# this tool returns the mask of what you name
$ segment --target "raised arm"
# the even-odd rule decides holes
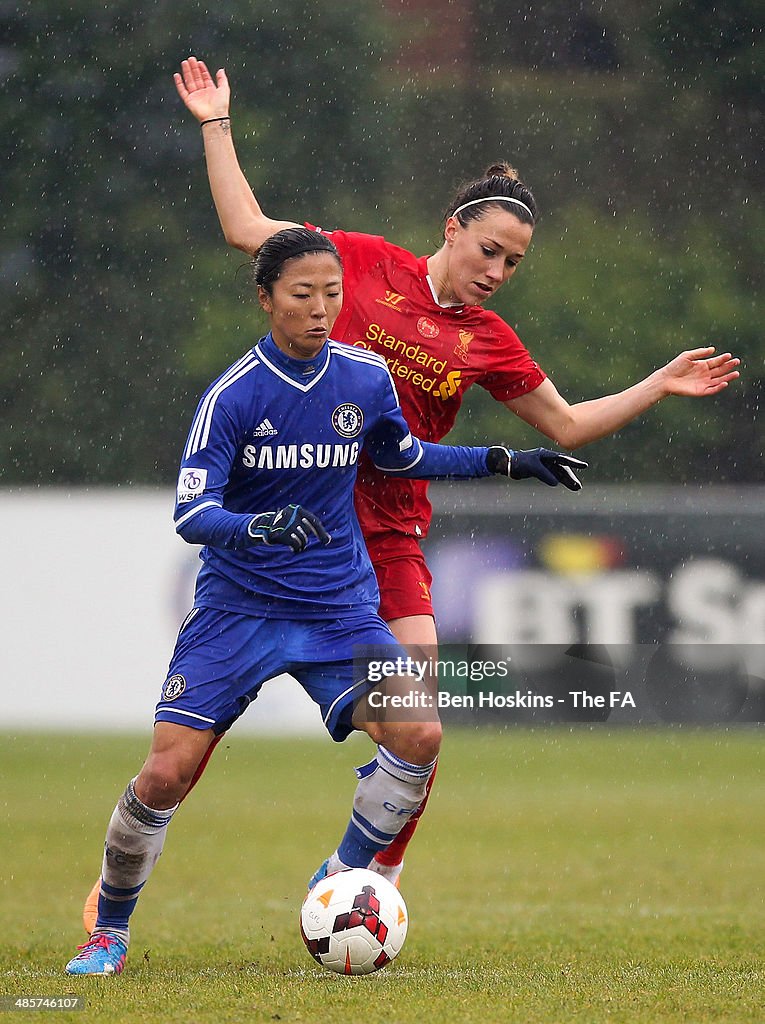
[[[550,380],[546,380],[535,390],[505,403],[506,407],[558,444],[570,450],[612,434],[670,395],[702,397],[719,393],[738,377],[740,360],[730,354],[714,355],[714,347],[685,351],[640,382],[619,393],[571,405],[560,394]]]
[[[229,112],[230,102],[230,87],[224,70],[218,70],[214,79],[203,62],[192,56],[181,63],[181,72],[173,75],[177,90],[185,105],[201,125],[210,187],[225,239],[228,244],[250,254],[254,253],[268,237],[283,228],[296,226],[295,222],[274,220],[264,214],[240,168],[233,141]]]

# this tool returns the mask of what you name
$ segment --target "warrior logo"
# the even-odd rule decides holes
[[[363,424],[363,414],[361,409],[357,406],[351,403],[344,403],[336,408],[332,414],[331,420],[335,429],[342,437],[351,438],[356,437],[361,431]]]
[[[384,305],[395,310],[399,310],[405,298],[405,296],[390,290],[386,290],[383,298],[376,299],[376,302]]]

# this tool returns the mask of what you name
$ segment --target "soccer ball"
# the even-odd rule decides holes
[[[398,955],[407,935],[408,915],[405,903],[396,887],[384,877],[367,869],[353,868],[334,873],[319,881],[309,892],[301,909],[301,934],[309,952],[319,964],[339,974],[358,975],[371,973],[382,968]]]

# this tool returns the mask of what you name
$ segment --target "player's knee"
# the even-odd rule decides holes
[[[433,722],[419,723],[412,739],[415,748],[419,756],[413,763],[428,763],[438,756],[442,740],[442,727],[440,721]]]
[[[428,764],[437,757],[440,749],[442,737],[442,731],[441,722],[415,722],[389,730],[383,728],[381,738],[377,741],[397,755],[412,764]]]
[[[151,808],[162,809],[172,807],[180,801],[188,789],[193,773],[188,767],[169,754],[154,754],[147,761],[136,780],[134,787],[138,799]]]

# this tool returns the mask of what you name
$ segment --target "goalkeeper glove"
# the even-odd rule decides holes
[[[572,491],[579,491],[583,486],[573,471],[587,468],[588,463],[559,452],[543,448],[519,451],[499,446],[491,446],[487,454],[487,467],[493,474],[506,475],[514,479],[523,479],[534,477],[551,486],[557,486],[559,482]]]
[[[291,504],[275,512],[262,513],[254,516],[248,525],[248,533],[253,541],[269,545],[282,544],[290,547],[295,554],[305,550],[309,539],[309,534],[313,534],[325,545],[329,544],[331,537],[316,516],[306,508],[296,504]]]

